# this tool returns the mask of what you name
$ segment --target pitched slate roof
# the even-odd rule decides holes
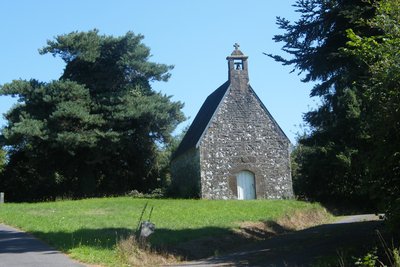
[[[172,157],[173,159],[179,156],[188,150],[195,147],[200,139],[207,126],[226,92],[231,82],[227,81],[207,97],[185,135],[177,149]]]

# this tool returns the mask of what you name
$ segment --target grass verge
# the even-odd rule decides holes
[[[156,226],[156,232],[151,237],[149,241],[152,246],[185,257],[185,251],[178,249],[184,244],[210,237],[214,239],[230,236],[244,223],[257,222],[277,221],[283,218],[289,218],[297,212],[317,210],[324,211],[321,205],[292,200],[221,201],[201,200],[140,199],[125,197],[117,198],[104,198],[29,204],[25,203],[19,204],[7,203],[0,206],[0,222],[22,229],[45,241],[56,248],[83,262],[108,266],[119,266],[126,264],[126,257],[117,250],[122,240],[129,240],[129,237],[136,228],[144,206],[148,203],[148,207],[152,207],[151,220]],[[143,215],[143,219],[147,219],[150,215],[149,211]]]

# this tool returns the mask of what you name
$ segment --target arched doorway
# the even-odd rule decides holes
[[[237,174],[237,189],[238,199],[242,200],[255,199],[256,199],[255,184],[255,178],[254,173],[253,173],[249,171],[242,171]]]

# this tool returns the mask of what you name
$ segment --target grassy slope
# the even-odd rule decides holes
[[[8,203],[0,206],[0,222],[14,226],[29,232],[77,259],[85,262],[112,265],[119,265],[114,248],[117,240],[136,228],[142,210],[147,201],[149,208],[142,219],[148,219],[150,207],[154,207],[151,218],[157,229],[151,240],[154,245],[173,244],[209,235],[221,235],[238,226],[238,223],[246,221],[274,220],[297,209],[305,209],[320,208],[316,204],[287,200],[223,201],[197,200],[174,200],[134,199],[126,197],[114,198],[89,199],[76,201],[65,201],[29,204],[14,204]]]

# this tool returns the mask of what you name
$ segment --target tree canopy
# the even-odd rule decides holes
[[[362,101],[366,107],[362,115],[362,119],[366,122],[366,130],[370,144],[367,159],[370,175],[367,179],[370,193],[380,200],[386,209],[387,216],[395,223],[397,230],[400,226],[400,108],[400,7],[398,1],[392,0],[382,0],[376,5],[377,15],[367,23],[371,26],[380,29],[382,34],[369,37],[357,35],[352,29],[348,30],[349,41],[343,52],[354,56],[360,64],[369,70],[369,76],[365,76],[354,83],[363,90]]]
[[[393,207],[399,204],[399,160],[400,146],[398,133],[399,128],[399,50],[399,9],[397,0],[366,1],[360,0],[298,0],[295,6],[302,17],[294,24],[280,17],[277,21],[284,33],[274,37],[275,41],[284,43],[283,49],[293,57],[288,59],[275,55],[270,55],[276,60],[286,65],[290,65],[304,75],[303,82],[316,82],[309,96],[321,98],[321,103],[316,109],[306,113],[304,118],[309,126],[309,131],[299,138],[299,143],[293,156],[295,163],[295,185],[298,193],[312,199],[328,202],[358,203],[363,206],[370,204],[380,203],[388,214],[395,214]]]
[[[170,142],[172,130],[185,118],[181,110],[183,103],[171,101],[171,97],[154,91],[151,87],[151,81],[168,81],[172,66],[150,62],[150,49],[142,43],[143,36],[130,32],[120,37],[100,35],[96,29],[88,32],[74,32],[56,37],[40,50],[41,54],[50,53],[63,59],[66,65],[60,80],[48,82],[17,80],[1,86],[1,95],[12,95],[18,97],[18,103],[6,114],[7,124],[2,130],[3,145],[9,149],[9,161],[6,167],[1,186],[7,189],[17,188],[23,183],[31,188],[14,193],[9,193],[8,197],[17,200],[52,198],[58,195],[81,196],[122,193],[134,189],[143,191],[160,186],[160,170],[156,168],[157,152],[162,145]]]
[[[333,0],[329,1],[315,0],[298,0],[295,5],[301,16],[297,22],[292,23],[283,18],[278,18],[277,22],[284,33],[273,38],[276,42],[284,42],[283,50],[293,57],[288,59],[275,55],[270,55],[277,61],[294,67],[293,71],[297,70],[304,75],[303,82],[316,82],[310,93],[310,97],[319,97],[321,101],[320,106],[304,115],[304,119],[310,128],[308,133],[299,140],[302,153],[299,157],[302,161],[297,172],[296,181],[302,181],[297,186],[298,191],[312,199],[323,201],[328,201],[332,199],[343,199],[346,203],[350,200],[365,200],[366,196],[360,188],[366,169],[362,160],[365,141],[364,125],[360,120],[361,108],[360,97],[361,92],[352,83],[369,72],[364,66],[360,66],[354,56],[350,54],[341,53],[341,49],[345,47],[348,41],[347,30],[352,29],[358,34],[365,36],[373,36],[378,30],[366,24],[365,20],[374,16],[374,6],[362,0]]]

